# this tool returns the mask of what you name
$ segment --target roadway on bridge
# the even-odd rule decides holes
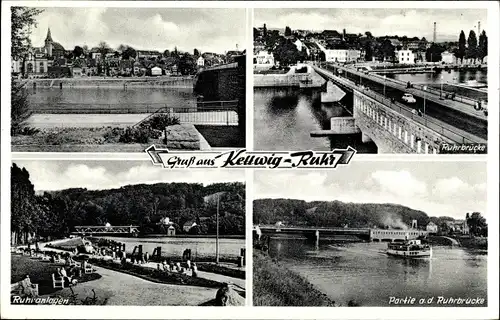
[[[443,105],[425,98],[425,115],[432,117],[452,126],[485,140],[487,140],[487,120],[479,119]],[[396,101],[401,102],[401,97],[406,90],[402,90],[390,87],[386,84],[385,89],[385,96],[389,98],[394,98]],[[384,85],[367,79],[363,77],[361,84],[380,94],[384,94]],[[406,106],[424,111],[424,99],[417,96],[415,96],[416,102],[415,104]],[[346,78],[358,84],[360,84],[360,80],[359,76],[350,73]],[[341,76],[346,77],[345,71]],[[473,110],[472,106],[469,107]],[[327,68],[331,70],[331,67]],[[351,69],[349,72],[353,72]]]
[[[369,97],[383,103],[386,107],[390,108],[403,116],[411,119],[432,130],[441,134],[445,137],[449,139],[449,142],[462,143],[486,143],[486,140],[452,126],[428,115],[419,116],[411,112],[413,109],[402,103],[396,101],[392,102],[389,98],[382,95],[373,90],[356,85],[353,81],[334,75],[330,72],[322,69],[320,72],[326,77],[333,79],[338,84],[344,86],[349,90],[355,89],[360,91]]]

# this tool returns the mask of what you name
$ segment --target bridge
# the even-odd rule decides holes
[[[465,103],[454,101],[437,99],[430,94],[420,101],[417,94],[415,94],[417,101],[416,108],[424,109],[424,114],[418,115],[414,108],[395,100],[396,95],[400,99],[402,92],[408,92],[401,84],[394,84],[390,95],[385,94],[391,88],[380,88],[378,81],[363,80],[367,76],[374,78],[378,77],[351,70],[348,71],[360,77],[358,83],[350,77],[341,77],[328,70],[313,65],[316,72],[348,92],[352,93],[353,99],[353,115],[350,119],[340,118],[331,118],[332,128],[330,134],[346,133],[339,126],[338,121],[344,130],[346,126],[354,133],[361,131],[363,142],[373,141],[377,145],[379,153],[439,153],[441,144],[470,143],[481,143],[486,144],[487,128],[486,116],[472,107],[468,106],[473,111],[461,112],[452,106],[459,105],[463,110]],[[423,103],[426,107],[421,108],[419,102]],[[348,68],[339,67],[344,71]]]
[[[315,240],[317,245],[320,240],[320,235],[323,237],[334,237],[350,236],[352,240],[356,239],[360,241],[390,242],[399,241],[407,239],[415,239],[419,237],[425,237],[429,234],[426,230],[410,229],[403,230],[397,229],[358,228],[303,227],[267,225],[258,225],[253,227],[253,231],[258,235],[275,235],[279,234],[300,235]]]
[[[75,231],[71,234],[83,235],[87,236],[100,235],[130,235],[137,236],[139,233],[139,226],[75,226]]]

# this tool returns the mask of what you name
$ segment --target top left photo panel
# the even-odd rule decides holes
[[[39,7],[10,7],[11,17],[11,134],[12,152],[142,152],[151,145],[172,150],[190,151],[245,147],[245,81],[246,59],[246,10],[242,8],[175,8]]]

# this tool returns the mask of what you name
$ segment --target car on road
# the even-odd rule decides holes
[[[416,99],[414,98],[412,94],[406,93],[402,96],[402,100],[407,103],[416,103]]]

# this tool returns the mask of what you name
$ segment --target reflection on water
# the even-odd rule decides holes
[[[432,259],[417,259],[407,260],[388,256],[384,253],[387,243],[321,244],[319,250],[315,250],[314,245],[303,240],[273,239],[271,241],[270,255],[286,263],[289,268],[307,278],[310,282],[336,302],[344,304],[351,300],[355,300],[363,306],[388,306],[387,302],[390,296],[401,297],[410,296],[420,298],[425,298],[436,296],[471,298],[481,297],[487,300],[487,255],[480,251],[443,247],[434,247]]]
[[[433,73],[407,74],[388,74],[387,77],[392,78],[403,81],[410,81],[414,83],[422,82],[440,84],[441,82],[441,76],[443,76],[443,83],[451,82],[452,83],[465,83],[470,80],[475,80],[481,83],[487,84],[487,71],[464,71],[452,70],[446,71],[442,71]]]
[[[131,253],[136,245],[143,245],[143,252],[148,252],[151,254],[156,247],[161,246],[162,254],[164,256],[182,256],[183,251],[186,249],[191,249],[193,257],[198,257],[215,256],[216,248],[216,238],[180,238],[174,237],[136,238],[109,237],[108,239],[120,242],[125,243],[127,253]],[[240,254],[240,249],[245,247],[245,239],[219,239],[219,251],[221,256],[232,257],[238,257]]]
[[[119,87],[109,87],[105,88],[67,88],[63,89],[55,88],[45,88],[29,89],[29,100],[31,104],[45,106],[56,106],[62,104],[91,105],[95,104],[114,105],[118,105],[126,107],[132,107],[138,104],[161,104],[165,106],[174,108],[183,107],[193,107],[196,103],[196,98],[191,89],[187,88],[129,88],[125,90]]]
[[[327,130],[331,129],[330,118],[335,117],[350,116],[349,112],[338,103],[321,103],[321,95],[319,90],[303,90],[292,88],[254,88],[254,148],[260,150],[306,150],[324,151],[336,148],[345,148],[349,146],[354,147],[358,152],[375,153],[377,148],[373,143],[363,144],[361,140],[361,134],[343,135],[337,135],[331,138],[325,137],[311,137],[310,132],[318,130]]]

